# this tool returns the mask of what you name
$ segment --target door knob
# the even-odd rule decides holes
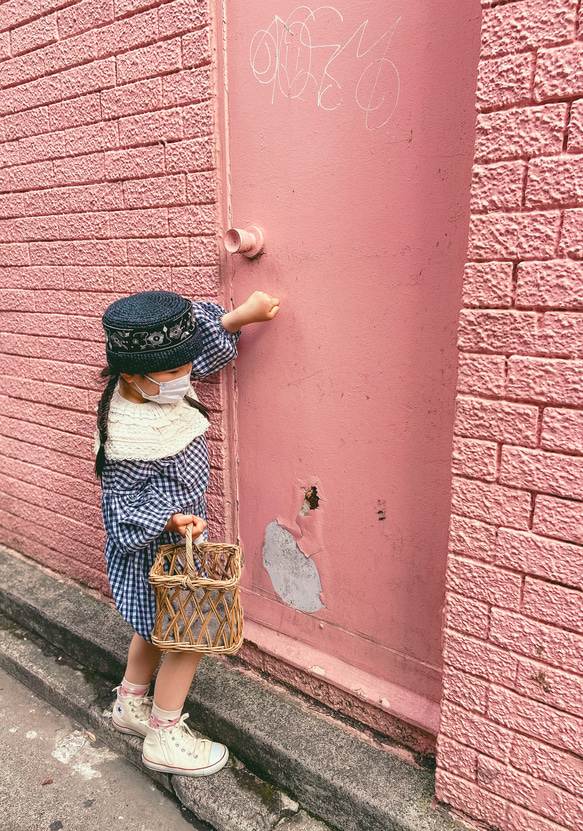
[[[253,259],[263,252],[264,240],[262,231],[257,226],[248,226],[244,229],[230,228],[226,233],[224,237],[224,242],[225,248],[229,254],[239,253],[250,259]]]

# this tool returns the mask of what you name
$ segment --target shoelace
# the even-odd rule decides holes
[[[187,724],[185,723],[189,716],[189,713],[184,713],[175,726],[174,724],[171,730],[177,730],[181,733],[185,733],[194,740],[194,745],[192,753],[195,759],[199,756],[200,750],[204,750],[206,745],[211,743],[207,740],[197,738]]]
[[[144,707],[150,707],[153,703],[153,696],[143,695],[145,696],[133,696],[133,699],[137,706],[137,709],[141,710]]]
[[[121,698],[125,698],[133,700],[137,704],[137,709],[141,710],[144,706],[147,707],[151,707],[153,700],[153,696],[143,695],[141,696],[121,696]],[[121,688],[121,684],[111,690],[119,694]]]

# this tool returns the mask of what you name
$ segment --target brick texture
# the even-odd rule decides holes
[[[0,6],[0,504],[0,540],[43,564],[107,593],[103,554],[103,529],[100,514],[100,491],[92,471],[95,409],[101,389],[98,374],[105,361],[100,316],[107,305],[124,294],[155,288],[171,289],[192,297],[223,302],[214,236],[218,221],[213,112],[214,77],[208,5],[198,0],[13,0]],[[200,384],[200,397],[213,409],[212,532],[218,538],[228,533],[232,519],[224,513],[229,481],[217,440],[227,435],[223,425],[228,399],[221,382]],[[33,505],[38,522],[33,526],[28,519]]]
[[[583,401],[583,47],[580,4],[573,0],[482,0],[482,49],[478,71],[475,161],[469,197],[471,217],[460,317],[458,391],[454,429],[452,510],[444,619],[444,680],[436,782],[438,798],[475,820],[502,831],[570,831],[583,828]],[[26,303],[26,298],[14,296],[14,305]]]

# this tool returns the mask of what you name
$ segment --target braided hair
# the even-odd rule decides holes
[[[105,465],[105,446],[108,436],[108,424],[109,412],[112,396],[120,377],[120,373],[115,371],[108,365],[100,373],[101,379],[108,379],[97,408],[97,424],[99,432],[100,446],[96,456],[95,467],[95,471],[96,477],[101,478],[102,473]],[[185,396],[184,400],[192,407],[200,412],[206,419],[210,421],[210,412],[203,404],[189,396]]]
[[[115,372],[107,365],[100,373],[101,379],[108,379],[97,408],[97,425],[99,432],[100,446],[96,456],[95,467],[96,476],[100,479],[105,463],[105,446],[108,434],[108,422],[110,403],[115,389],[119,380],[119,373]]]

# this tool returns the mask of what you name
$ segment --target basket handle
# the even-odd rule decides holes
[[[193,578],[198,576],[195,566],[193,556],[193,548],[200,553],[196,543],[193,542],[193,531],[194,523],[188,523],[186,530],[186,553],[187,571]]]

